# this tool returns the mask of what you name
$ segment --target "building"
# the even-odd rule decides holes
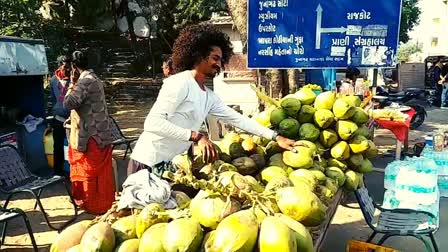
[[[427,56],[442,55],[448,55],[448,0],[419,0],[419,6],[421,10],[420,22],[410,33],[411,43],[417,43],[422,46],[422,52],[419,57],[418,61],[422,62]]]

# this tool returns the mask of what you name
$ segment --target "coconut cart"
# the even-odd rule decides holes
[[[174,184],[184,184],[200,191],[192,200],[183,192],[173,192],[171,198],[175,200],[177,208],[169,209],[162,203],[151,203],[140,209],[126,209],[118,211],[115,203],[107,214],[85,224],[76,224],[60,234],[53,246],[84,248],[108,248],[101,251],[138,251],[138,248],[155,251],[266,251],[275,249],[281,251],[312,251],[319,250],[344,191],[354,191],[362,182],[363,174],[373,170],[370,160],[378,153],[370,137],[370,133],[365,124],[369,118],[357,96],[338,97],[334,92],[323,92],[317,95],[310,87],[305,87],[278,102],[257,91],[261,100],[265,102],[266,110],[254,116],[255,120],[265,126],[270,126],[285,136],[296,140],[299,144],[294,151],[285,151],[275,142],[242,132],[234,131],[227,133],[217,145],[221,159],[211,164],[204,164],[200,153],[192,159],[186,154],[177,156],[171,161],[177,169],[175,173],[165,172],[162,177]],[[64,235],[71,237],[71,244],[64,240]]]

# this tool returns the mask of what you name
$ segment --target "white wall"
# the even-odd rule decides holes
[[[448,5],[442,0],[420,0],[419,5],[421,9],[420,22],[409,34],[412,42],[421,44],[423,47],[423,51],[422,55],[423,59],[431,55],[448,55]],[[437,40],[437,45],[433,45],[433,40]]]

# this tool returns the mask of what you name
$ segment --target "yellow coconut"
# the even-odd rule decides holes
[[[126,240],[130,239],[137,238],[136,231],[136,217],[135,215],[131,215],[129,216],[123,217],[118,220],[114,223],[112,224],[112,228],[114,231],[117,244],[119,244]]]
[[[290,229],[294,230],[295,237],[297,242],[296,241],[297,247],[297,251],[304,252],[314,252],[313,241],[312,237],[307,228],[299,222],[298,222],[291,218],[283,214],[276,214],[275,217],[276,217],[282,222],[287,225]]]
[[[278,190],[276,197],[278,206],[282,213],[302,223],[307,226],[316,226],[322,223],[325,218],[326,211],[327,209],[316,195],[304,187],[303,188],[293,187],[286,187]]]
[[[216,229],[217,225],[227,216],[239,210],[240,210],[240,204],[237,200],[229,199],[231,201],[227,203],[227,199],[223,196],[209,193],[205,193],[208,194],[205,198],[203,194],[197,194],[201,197],[196,198],[196,196],[193,200],[190,208],[190,212],[193,218],[197,220],[202,226],[212,229]]]
[[[114,252],[138,252],[139,248],[139,244],[140,240],[135,238],[134,239],[130,239],[123,242],[119,245],[117,247]]]
[[[156,203],[152,203],[148,205],[140,212],[140,213],[137,218],[136,225],[136,233],[138,238],[141,238],[143,234],[148,228],[157,223],[166,222],[168,221],[168,217],[161,216],[156,213],[160,212],[164,212],[165,210],[164,209],[160,204]]]
[[[88,229],[84,234],[80,242],[83,252],[94,252],[98,251],[105,252],[112,252],[115,246],[115,237],[114,232],[111,226],[107,223],[103,222],[99,222]]]
[[[252,252],[255,246],[257,240],[258,232],[258,224],[257,217],[252,209],[243,210],[230,215],[223,220],[218,225],[213,242],[210,251],[231,251],[248,252]]]
[[[163,246],[166,252],[194,252],[198,251],[201,245],[202,240],[203,236],[203,232],[201,227],[199,223],[195,220],[190,218],[184,218],[178,219],[172,221],[166,226],[165,235],[163,242]]]
[[[261,224],[258,242],[258,247],[260,252],[271,252],[275,251],[294,252],[298,251],[297,248],[297,243],[294,231],[276,217],[272,216],[264,219]]]
[[[165,235],[166,228],[168,224],[169,223],[158,223],[156,224],[155,224],[150,227],[145,231],[140,239],[139,248],[138,252],[165,252],[165,250],[163,246],[163,243]]]

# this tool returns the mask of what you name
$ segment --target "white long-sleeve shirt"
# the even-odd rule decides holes
[[[247,117],[240,114],[224,104],[218,96],[211,89],[202,90],[194,78],[191,71],[185,71],[166,78],[156,101],[145,120],[143,133],[141,134],[131,155],[131,159],[151,167],[163,161],[171,161],[173,157],[186,151],[191,145],[190,139],[191,131],[197,131],[208,114],[213,115],[225,122],[233,125],[236,127],[256,135],[271,139],[274,133],[271,129],[266,128],[260,125],[255,121]]]

